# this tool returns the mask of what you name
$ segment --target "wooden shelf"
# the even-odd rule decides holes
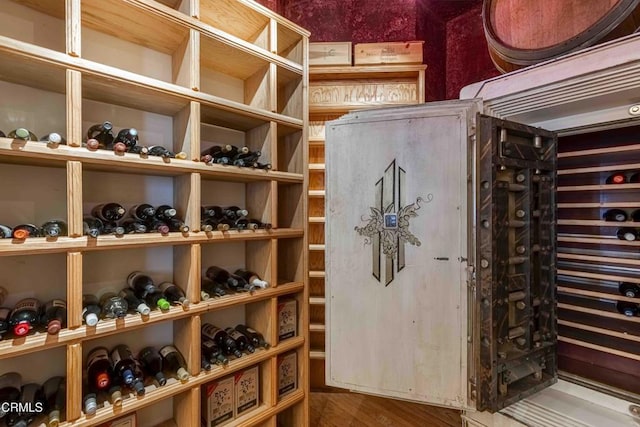
[[[618,301],[623,301],[635,303],[639,303],[639,300],[635,298],[631,298],[616,294],[601,292],[590,291],[581,289],[574,288],[563,286],[558,286],[557,288],[558,292],[575,295],[582,296],[597,298],[603,298]]]
[[[640,361],[640,356],[632,353],[625,352],[608,347],[570,338],[558,336],[558,341],[592,349],[595,350],[614,355],[624,357],[638,361]]]
[[[357,80],[357,79],[370,80],[384,78],[397,78],[410,77],[415,78],[419,72],[425,72],[427,65],[368,65],[366,66],[332,66],[310,67],[309,72],[310,81],[339,79],[342,80],[352,79]]]
[[[603,154],[619,153],[632,152],[637,152],[640,148],[640,144],[632,144],[634,145],[629,145],[585,150],[571,151],[563,152],[558,154],[558,159],[567,158],[578,157],[599,156]]]
[[[587,208],[640,208],[640,202],[633,202],[611,202],[589,203],[558,203],[557,205],[559,209],[564,209]]]
[[[563,275],[593,279],[605,280],[616,281],[622,281],[636,283],[640,284],[640,279],[632,276],[621,276],[609,274],[604,274],[594,273],[579,271],[559,269],[557,271],[557,275]]]
[[[640,189],[640,184],[636,183],[631,183],[629,184],[610,184],[590,185],[568,186],[558,186],[556,191],[560,192],[585,191],[600,191],[598,192],[606,191],[625,190]]]
[[[559,175],[569,175],[574,174],[593,173],[597,172],[602,173],[617,171],[623,171],[640,169],[640,163],[634,163],[632,164],[628,164],[614,165],[595,167],[588,167],[558,170],[557,173]]]
[[[586,226],[609,227],[619,228],[624,227],[629,227],[633,228],[635,227],[640,228],[640,223],[628,222],[620,222],[597,220],[579,220],[561,219],[557,221],[557,225],[565,225]]]
[[[640,241],[629,241],[617,239],[615,236],[609,238],[605,238],[594,236],[577,237],[569,236],[561,236],[559,235],[557,239],[558,242],[571,243],[583,243],[593,245],[606,245],[629,246],[633,247],[636,246],[640,246]]]
[[[588,255],[568,253],[563,253],[561,248],[556,256],[560,260],[566,259],[567,260],[572,260],[594,262],[599,262],[607,264],[616,264],[633,265],[640,266],[640,259],[620,258],[609,256],[602,256]]]
[[[633,335],[626,333],[622,333],[603,328],[595,327],[579,323],[567,321],[560,319],[558,321],[558,325],[560,325],[583,330],[609,336],[616,338],[623,339],[636,342],[640,342],[640,336]]]

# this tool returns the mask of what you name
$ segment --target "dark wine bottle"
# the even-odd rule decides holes
[[[163,221],[156,218],[152,218],[152,219],[146,222],[148,232],[158,232],[164,235],[168,234],[170,231],[169,226]]]
[[[210,299],[211,297],[209,293],[202,289],[200,293],[201,301],[206,301]]]
[[[230,229],[229,223],[219,221],[219,220],[212,218],[208,218],[202,221],[202,228],[204,232],[213,231],[226,231]]]
[[[241,358],[242,354],[237,348],[235,341],[223,330],[209,323],[202,324],[201,332],[202,336],[207,339],[211,340],[216,343],[225,355],[233,355],[237,358]]]
[[[201,367],[204,371],[208,371],[212,370],[213,366],[204,356],[201,356]]]
[[[40,324],[44,325],[49,334],[56,334],[64,327],[66,327],[67,319],[67,305],[65,301],[60,299],[53,299],[42,306],[40,314]]]
[[[13,238],[18,239],[25,239],[29,237],[42,237],[41,231],[38,227],[32,224],[21,224],[14,227],[12,233]]]
[[[156,213],[155,208],[149,204],[144,203],[138,205],[132,206],[129,210],[129,215],[133,218],[142,221],[146,221],[154,217]]]
[[[95,206],[92,210],[92,215],[97,218],[104,221],[117,221],[123,218],[126,212],[123,206],[119,204],[114,202],[102,204]]]
[[[132,309],[145,316],[150,314],[151,309],[145,302],[139,299],[135,294],[133,290],[129,288],[126,288],[120,291],[119,296],[123,298],[127,303],[129,309]]]
[[[236,288],[231,288],[237,292],[249,292],[254,293],[256,286],[248,282],[242,277],[234,274],[230,274],[230,280],[226,283],[236,283]]]
[[[123,220],[122,224],[125,234],[141,234],[147,232],[147,227],[145,223],[141,221],[131,218]]]
[[[152,156],[156,156],[164,158],[174,158],[175,154],[164,147],[158,145],[148,146],[148,155]]]
[[[258,151],[256,152],[251,152],[244,154],[236,156],[233,161],[234,165],[242,167],[246,167],[257,168],[257,162],[262,152]]]
[[[247,326],[242,324],[238,324],[235,329],[247,337],[250,341],[254,347],[262,347],[266,349],[270,348],[270,344],[265,341],[263,335],[255,330]]]
[[[89,144],[89,140],[96,140],[100,146],[97,148],[108,148],[112,146],[114,140],[114,136],[112,132],[113,126],[110,122],[106,121],[101,124],[96,124],[90,127],[87,132],[87,144]]]
[[[45,237],[56,237],[63,236],[67,235],[67,225],[65,221],[61,220],[51,220],[44,223],[41,227],[42,233]]]
[[[8,226],[0,224],[0,239],[5,238],[12,238],[12,228]]]
[[[632,317],[637,316],[639,312],[639,308],[637,304],[628,302],[620,301],[618,301],[616,305],[617,311],[626,316]]]
[[[234,274],[241,277],[250,284],[256,287],[264,289],[269,287],[269,283],[261,279],[255,272],[244,269],[237,269]]]
[[[90,389],[99,391],[103,390],[107,390],[112,381],[113,372],[112,367],[112,363],[109,357],[108,350],[104,347],[97,347],[88,352],[86,367],[88,384]]]
[[[218,296],[218,297],[226,295],[226,292],[222,284],[216,283],[209,279],[205,277],[206,278],[202,278],[201,285],[201,289],[205,291],[210,295]]]
[[[228,271],[217,266],[211,266],[205,271],[205,276],[214,282],[220,284],[233,288],[237,287],[237,283],[232,283],[230,286],[228,282],[233,282]]]
[[[201,348],[202,356],[212,363],[220,365],[227,365],[229,362],[228,358],[223,354],[217,345],[213,340],[203,338],[201,344]]]
[[[618,239],[623,240],[630,241],[634,241],[638,239],[638,233],[635,229],[626,227],[625,228],[621,228],[617,230],[617,235]]]
[[[159,285],[160,289],[167,300],[172,303],[177,305],[181,305],[185,308],[189,307],[190,301],[186,297],[183,290],[179,287],[173,283],[169,282],[164,282]]]
[[[257,169],[270,170],[272,169],[272,164],[270,163],[264,163],[256,162],[256,166],[255,166]]]
[[[16,402],[20,402],[20,393],[22,382],[22,378],[20,374],[15,372],[9,372],[0,376],[0,402],[4,403],[0,407],[0,419],[5,418],[11,409],[10,404]],[[5,404],[6,401],[9,405]]]
[[[9,332],[10,328],[9,320],[11,312],[11,309],[7,307],[0,307],[0,340],[2,339],[5,334]]]
[[[633,212],[632,211],[631,217],[632,221],[636,222],[640,222],[640,209],[638,209]]]
[[[159,290],[147,294],[144,298],[145,302],[153,309],[158,308],[163,311],[166,311],[170,309],[170,303],[165,299],[163,293]]]
[[[259,220],[255,219],[249,219],[250,223],[256,224],[258,229],[265,229],[267,230],[272,229],[272,224],[270,223],[264,223]]]
[[[128,346],[122,344],[117,346],[111,351],[110,356],[113,366],[114,376],[122,380],[124,384],[132,388],[139,396],[145,394],[145,388],[138,371],[136,362],[131,351]]]
[[[177,213],[176,209],[169,205],[161,205],[156,208],[156,212],[155,217],[158,219],[163,221],[176,217]]]
[[[248,211],[244,209],[242,209],[236,206],[231,206],[226,208],[225,208],[223,213],[225,217],[229,219],[230,220],[234,221],[239,218],[248,216]]]
[[[149,152],[149,148],[145,146],[141,145],[135,145],[129,149],[129,152],[133,154],[139,154],[142,156],[147,156]]]
[[[635,172],[630,176],[629,181],[631,183],[640,183],[640,172]]]
[[[124,144],[126,148],[125,151],[130,151],[133,147],[137,145],[139,137],[138,138],[138,133],[137,129],[133,128],[126,128],[120,130],[114,139],[112,144],[120,143]]]
[[[187,366],[183,356],[173,345],[168,345],[160,348],[159,352],[162,357],[162,361],[164,370],[174,373],[180,381],[185,381],[189,378],[189,374],[187,370]]]
[[[40,309],[40,302],[34,298],[26,298],[19,301],[14,307],[9,319],[9,324],[13,329],[13,333],[17,336],[25,336],[38,322],[38,316]]]
[[[203,156],[209,155],[213,158],[221,157],[226,155],[232,150],[232,146],[227,144],[228,145],[214,145],[205,149],[201,151],[200,155]]]
[[[104,229],[104,225],[102,221],[97,218],[87,216],[83,218],[83,234],[95,238],[102,234]]]
[[[623,184],[627,182],[627,180],[625,174],[620,172],[617,172],[607,177],[606,182],[606,184]]]
[[[166,383],[166,378],[163,373],[162,357],[161,356],[155,347],[150,346],[142,349],[138,355],[138,359],[145,373],[150,376],[154,377],[160,386],[164,386]]]
[[[246,154],[250,151],[248,147],[244,146],[241,147],[237,146],[231,145],[231,149],[225,154],[232,160],[234,159],[239,155]]]
[[[151,278],[139,271],[133,271],[127,278],[127,282],[128,286],[132,289],[139,298],[144,298],[147,294],[156,292],[159,290]]]
[[[238,230],[253,230],[257,229],[257,225],[249,222],[249,220],[243,217],[244,218],[239,218],[234,221],[234,228]]]
[[[625,282],[620,282],[619,286],[619,290],[620,294],[630,298],[633,298],[640,297],[640,285],[635,283]]]
[[[66,405],[66,381],[64,377],[58,376],[49,378],[43,385],[42,388],[47,405],[48,419],[48,427],[56,427],[60,424],[62,413],[64,412]]]
[[[126,316],[128,309],[128,305],[126,301],[121,297],[112,292],[108,292],[101,296],[100,301],[100,305],[102,309],[102,318],[123,318]]]
[[[624,222],[627,221],[628,217],[627,213],[623,210],[619,209],[608,209],[603,215],[603,219],[606,221],[620,222]]]
[[[10,413],[7,419],[7,425],[10,426],[20,427],[29,425],[39,413],[44,412],[46,405],[46,401],[42,387],[36,383],[30,383],[22,386],[21,390],[20,405],[21,410],[17,413]]]
[[[174,217],[167,220],[166,223],[171,231],[174,232],[188,233],[190,229],[183,221],[179,219]]]
[[[101,312],[101,308],[98,300],[96,296],[89,294],[84,294],[83,297],[83,307],[82,316],[84,321],[87,326],[94,326],[98,323],[100,316]]]
[[[108,235],[124,236],[125,232],[124,227],[118,225],[116,221],[103,221],[104,226],[103,233],[103,234]]]
[[[11,131],[7,136],[9,138],[18,139],[28,141],[38,141],[38,137],[32,132],[24,128],[18,128],[16,129]]]
[[[52,147],[55,147],[59,145],[66,145],[66,139],[59,134],[54,132],[52,132],[40,138],[40,141],[43,142]]]
[[[229,327],[224,329],[228,336],[235,341],[237,349],[240,351],[246,351],[250,353],[254,353],[255,349],[246,336],[233,328]]]

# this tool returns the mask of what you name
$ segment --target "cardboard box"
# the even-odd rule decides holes
[[[355,65],[388,64],[423,64],[423,47],[424,41],[411,41],[409,42],[366,43],[356,44],[354,48],[354,59]]]
[[[352,62],[352,42],[317,42],[309,44],[309,66],[333,66],[342,65],[351,66]]]
[[[293,337],[297,335],[297,300],[293,299],[281,299],[278,304],[278,334],[279,340],[282,340]]]
[[[278,396],[279,398],[288,394],[296,390],[297,388],[297,352],[295,351],[279,356],[277,361],[278,369]]]
[[[254,366],[254,367],[246,369],[235,374],[235,413],[236,417],[241,415],[252,409],[256,408],[259,404],[259,366]]]
[[[122,417],[121,417],[99,425],[98,427],[137,427],[137,417],[135,412]]]
[[[235,418],[234,405],[235,400],[234,397],[234,377],[230,376],[209,383],[202,386],[201,391],[201,398],[202,402],[201,407],[202,422],[205,427],[209,427],[222,426],[227,424]]]

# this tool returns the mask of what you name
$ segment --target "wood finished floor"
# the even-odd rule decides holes
[[[460,411],[396,400],[354,393],[316,392],[312,392],[310,396],[310,427],[438,427],[461,426]]]

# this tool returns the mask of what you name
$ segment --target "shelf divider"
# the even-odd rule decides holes
[[[82,347],[80,343],[75,343],[67,345],[66,370],[66,379],[67,383],[66,390],[66,402],[67,422],[73,421],[79,419],[81,415],[83,398],[82,393],[82,371],[83,367],[82,358]]]
[[[82,193],[83,188],[82,183],[82,163],[78,161],[67,161],[66,165],[67,171],[67,219],[68,233],[69,237],[81,237],[83,234],[83,200]]]
[[[68,252],[66,265],[67,269],[67,296],[66,300],[67,304],[67,328],[74,329],[82,326],[82,296],[83,292],[82,288],[83,282],[83,261],[81,252]]]

